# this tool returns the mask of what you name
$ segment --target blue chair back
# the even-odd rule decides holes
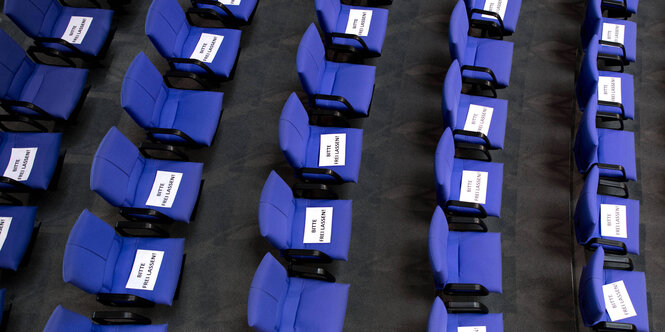
[[[450,128],[446,128],[438,143],[435,155],[434,168],[436,189],[437,195],[437,200],[439,204],[445,203],[448,199],[451,189],[451,179],[454,163],[455,147],[451,129]]]
[[[288,289],[289,281],[286,271],[280,263],[268,252],[261,262],[254,276],[250,287],[248,303],[248,325],[258,331],[277,331],[281,320],[282,306]]]
[[[457,60],[453,60],[445,76],[442,94],[442,114],[444,127],[448,127],[453,128],[457,122],[457,116],[462,87],[462,79],[459,62]]]
[[[318,18],[319,24],[325,33],[330,33],[335,32],[336,27],[340,11],[341,11],[341,5],[340,0],[315,0],[315,4],[316,12]]]
[[[93,331],[93,323],[86,317],[65,308],[60,305],[58,305],[51,315],[43,331],[48,332],[77,331],[75,332],[89,331]]]
[[[188,36],[190,27],[187,21],[185,14],[177,0],[153,0],[148,12],[145,25],[145,32],[155,47],[162,56],[166,58],[180,57],[180,52]]]
[[[583,173],[587,171],[590,165],[598,162],[598,151],[599,141],[598,132],[596,126],[597,102],[596,94],[594,93],[588,102],[578,127],[575,142],[574,150],[576,162],[579,172]]]
[[[593,95],[597,93],[599,77],[599,73],[597,65],[598,47],[598,43],[599,41],[598,36],[594,35],[590,40],[586,48],[586,52],[583,58],[576,88],[578,104],[580,108],[584,108]],[[597,101],[597,96],[595,97]]]
[[[45,37],[49,36],[63,9],[58,0],[5,0],[4,7],[4,13],[27,35],[31,37]]]
[[[168,95],[168,91],[159,72],[143,52],[140,52],[134,59],[125,75],[122,86],[121,95],[121,105],[138,125],[144,128],[154,127],[158,126],[161,113],[162,107]]]
[[[602,31],[602,13],[601,4],[602,0],[587,0],[587,5],[585,17],[582,27],[581,32],[581,41],[583,46],[587,46],[594,35],[596,35]]]
[[[307,112],[295,93],[292,93],[289,97],[283,108],[280,118],[279,125],[279,139],[280,147],[290,165],[296,169],[304,167],[306,158],[306,153],[310,132],[309,118]]]
[[[584,268],[580,279],[579,292],[579,300],[581,315],[586,326],[590,326],[602,321],[605,314],[605,306],[602,289],[604,282],[604,273],[603,269],[604,263],[604,250],[600,246],[594,253]]]
[[[427,332],[447,332],[447,323],[448,315],[447,310],[441,298],[437,296],[434,301],[429,315]]]
[[[576,206],[575,215],[575,225],[577,240],[581,243],[585,243],[592,238],[598,235],[599,209],[598,196],[597,191],[599,180],[599,171],[597,167],[593,167],[588,173],[582,190]]]
[[[459,0],[451,14],[449,25],[449,45],[451,58],[454,60],[463,61],[464,59],[466,46],[468,39],[469,25],[467,12],[464,4],[464,0]]]
[[[28,58],[23,48],[10,37],[5,31],[0,29],[0,49],[3,49],[0,53],[0,98],[15,100],[19,100],[21,94],[28,79],[32,74],[36,65]]]
[[[291,245],[292,223],[295,207],[293,194],[291,189],[276,172],[272,171],[269,176],[264,185],[261,195],[259,206],[259,224],[261,235],[267,239],[275,248],[282,249],[288,249]]]
[[[319,84],[325,69],[325,49],[315,24],[311,23],[302,38],[299,45],[297,55],[297,70],[302,86],[309,96],[317,93]]]
[[[448,239],[449,232],[448,225],[445,215],[441,207],[437,206],[431,220],[428,239],[429,253],[431,268],[432,268],[436,287],[438,288],[447,283],[449,273],[447,265]]]

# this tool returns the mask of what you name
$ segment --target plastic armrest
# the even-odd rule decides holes
[[[478,138],[482,139],[485,143],[484,146],[488,149],[492,148],[489,139],[486,135],[481,132],[464,130],[462,129],[455,129],[457,130],[453,130],[453,136],[465,136]]]
[[[601,322],[593,326],[593,330],[599,332],[622,331],[630,331],[637,332],[637,328],[632,324],[628,323],[608,322]]]
[[[604,258],[604,268],[607,269],[623,270],[632,271],[634,267],[632,260],[626,256],[619,256],[606,254]]]
[[[7,132],[39,132],[44,133],[49,132],[47,128],[38,122],[26,116],[17,114],[2,114],[0,117],[0,130]],[[31,126],[37,130],[19,130],[11,129],[6,126],[5,122],[17,122],[24,123]]]
[[[208,8],[201,8],[193,7],[188,9],[185,13],[186,14],[186,18],[190,25],[197,26],[192,18],[195,15],[201,18],[207,19],[211,19],[219,22],[225,27],[229,24],[229,20],[233,17],[224,16],[212,9]],[[220,4],[222,3],[216,2]]]
[[[471,216],[479,218],[486,218],[487,214],[483,206],[477,203],[466,202],[455,200],[447,200],[444,208],[450,215],[455,216]],[[471,209],[475,209],[479,212],[475,213],[465,213],[450,211],[449,208],[455,206],[453,207],[458,207]]]
[[[17,192],[28,192],[32,191],[32,188],[23,183],[8,177],[2,176],[0,178],[0,183],[11,185],[13,188],[6,191]]]
[[[368,46],[367,45],[363,39],[359,36],[354,34],[341,33],[337,32],[334,32],[327,34],[327,41],[329,45],[333,45],[333,38],[338,38],[351,39],[357,41],[361,46],[363,48],[364,52],[369,52]]]
[[[157,159],[177,161],[189,161],[189,157],[183,152],[175,148],[175,146],[166,144],[158,143],[142,142],[139,147],[139,150],[144,157],[152,159]],[[172,157],[159,157],[155,156],[147,151],[161,151],[166,152],[172,155]]]
[[[171,135],[176,136],[184,140],[187,144],[192,146],[196,146],[201,145],[196,142],[188,135],[182,131],[177,129],[167,128],[146,128],[146,133],[148,137],[151,141],[160,142],[154,135],[157,134],[167,135]]]
[[[596,119],[596,127],[599,128],[619,130],[624,130],[624,123],[622,118],[620,114],[600,112],[597,112]],[[615,126],[608,125],[610,123],[619,123]]]
[[[497,91],[496,93],[496,88],[493,83],[488,80],[470,78],[466,77],[462,77],[462,83],[465,84],[469,84],[473,86],[477,87],[482,90],[486,90],[488,89],[492,92],[492,96],[488,96],[492,98],[497,98],[498,96]]]
[[[103,304],[108,306],[121,307],[153,307],[155,303],[139,296],[128,294],[101,293],[100,293],[98,293],[96,299],[99,302]]]
[[[47,47],[42,44],[51,43],[58,44],[67,48],[73,52],[77,57],[84,58],[90,57],[79,49],[69,42],[60,38],[50,37],[34,37],[34,41],[37,45],[41,45],[43,47]]]
[[[498,36],[502,38],[505,33],[505,29],[503,21],[501,17],[498,13],[474,8],[469,12],[469,18],[474,14],[488,15],[491,16],[498,21],[498,25],[494,22],[484,20],[476,19],[470,19],[470,24],[478,28],[485,30],[489,28],[498,29]],[[492,25],[489,25],[485,22],[492,23]]]
[[[601,195],[607,195],[614,196],[622,198],[629,198],[629,192],[627,187],[625,183],[617,181],[606,179],[600,179],[598,185],[597,193]],[[623,193],[618,194],[611,189],[618,189]]]
[[[604,106],[615,107],[620,109],[621,113],[621,117],[625,119],[626,118],[625,114],[625,110],[623,105],[622,103],[605,101],[598,100],[598,105]]]
[[[0,205],[7,205],[22,206],[23,202],[19,199],[8,193],[2,192],[0,192]]]
[[[591,238],[585,245],[586,248],[590,250],[595,250],[594,245],[598,245],[603,246],[605,252],[621,255],[627,255],[627,248],[624,242],[614,240],[599,238]],[[610,246],[610,248],[604,247],[606,246]]]
[[[319,263],[326,264],[332,262],[332,259],[328,255],[323,252],[318,250],[302,249],[287,249],[282,251],[283,256],[289,261],[293,263],[300,261],[315,261]]]
[[[54,57],[58,58],[65,63],[70,67],[77,67],[73,60],[72,60],[64,54],[58,50],[51,48],[47,48],[40,45],[33,45],[28,48],[26,52],[33,61],[39,64],[53,65],[44,62],[36,55],[43,54],[50,57]]]
[[[225,5],[219,1],[209,0],[191,0],[192,7],[198,7],[198,5],[206,5],[215,6],[219,8],[225,12],[229,17],[235,17],[229,8]]]
[[[491,162],[492,158],[490,153],[486,146],[482,144],[478,144],[463,142],[456,142],[455,144],[456,152],[455,156],[464,159],[473,159],[481,161]],[[478,152],[482,153],[483,158],[478,158]]]
[[[164,238],[169,238],[170,234],[166,231],[152,222],[140,221],[118,221],[115,226],[115,230],[121,235],[127,237],[141,237]]]
[[[195,59],[185,58],[168,58],[167,60],[171,69],[176,71],[175,64],[177,63],[190,64],[195,65],[203,69],[208,75],[213,76],[217,76],[211,68],[203,62],[199,60]]]
[[[325,269],[321,267],[306,266],[302,265],[292,264],[288,266],[288,272],[289,276],[294,277],[312,279],[329,282],[335,282],[335,277],[329,272]]]
[[[602,0],[601,2],[601,6],[617,6],[622,8],[626,10],[627,6],[626,0]]]
[[[450,216],[448,219],[449,230],[454,231],[466,231],[487,232],[488,228],[482,219],[472,217],[468,217]]]
[[[347,117],[341,112],[336,110],[322,109],[315,109],[310,112],[310,124],[318,126],[329,127],[340,127],[347,128],[351,127],[350,123]]]
[[[20,107],[25,108],[47,118],[52,118],[52,116],[40,107],[30,102],[4,99],[0,99],[0,107],[3,107],[8,113],[26,115],[17,112],[10,107]]]
[[[451,295],[457,295],[480,296],[485,296],[489,294],[489,292],[483,285],[477,284],[452,283],[451,283],[446,284],[443,290],[444,294]]]
[[[94,311],[92,315],[91,319],[95,322],[100,325],[124,325],[128,324],[135,325],[147,325],[151,324],[151,320],[144,316],[135,313],[123,311]]]
[[[334,192],[325,184],[302,183],[298,183],[292,186],[292,190],[295,198],[318,199],[338,199],[338,195]]]
[[[331,169],[321,168],[301,168],[296,171],[299,177],[303,177],[304,174],[313,174],[324,175],[334,178],[334,181],[328,180],[320,180],[326,182],[345,183],[344,179],[337,173]]]
[[[479,302],[475,301],[471,302],[452,301],[450,302],[445,302],[445,307],[449,313],[474,313],[485,314],[489,313],[488,308],[483,304]]]
[[[165,73],[163,78],[165,82],[169,88],[179,88],[170,82],[170,78],[182,78],[194,81],[199,85],[199,88],[195,90],[209,90],[213,87],[209,83],[200,76],[195,73],[175,70],[170,70]]]
[[[620,43],[602,40],[599,40],[599,44],[611,47],[613,47],[621,49],[621,51],[622,55],[618,56],[613,56],[604,54],[600,54],[599,53],[598,58],[606,60],[611,60],[618,61],[619,64],[621,68],[620,72],[624,72],[624,64],[627,60],[626,50],[624,45]]]
[[[158,211],[153,209],[145,208],[122,207],[119,212],[122,216],[131,221],[145,221],[147,218],[150,222],[164,224],[170,224],[174,222],[172,218]]]
[[[94,6],[94,8],[102,8],[101,4],[98,1],[94,0],[87,0],[88,2]],[[59,0],[64,6],[73,7],[74,7],[65,2],[65,0]]]
[[[497,86],[498,82],[495,75],[491,69],[490,68],[475,66],[465,65],[461,67],[462,74],[465,70],[474,71],[486,73],[490,75],[492,79],[493,84]]]
[[[316,100],[322,100],[335,101],[344,104],[347,108],[348,111],[352,113],[355,112],[355,111],[351,104],[344,97],[340,96],[321,94],[316,94],[312,97]]]
[[[595,163],[589,166],[589,171],[594,167],[592,166],[596,166],[600,169],[603,169],[622,172],[621,173],[621,177],[615,179],[620,182],[624,182],[627,181],[625,169],[622,165],[609,164],[603,163]],[[605,179],[608,177],[604,177],[600,176]]]

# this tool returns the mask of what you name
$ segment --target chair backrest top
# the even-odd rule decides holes
[[[52,37],[51,33],[61,13],[63,8],[58,0],[5,0],[4,7],[4,13],[27,35],[31,37]]]
[[[58,305],[51,315],[43,331],[48,332],[74,331],[79,332],[88,331],[92,331],[93,327],[91,320],[84,316]]]
[[[276,172],[272,171],[269,176],[264,185],[261,195],[259,206],[259,225],[261,234],[276,248],[282,250],[291,247],[292,223],[295,207],[293,194],[290,188]]]
[[[143,52],[140,52],[129,66],[124,78],[121,91],[121,105],[138,125],[144,128],[158,127],[162,107],[168,95],[168,91],[160,73]]]
[[[447,332],[448,316],[447,310],[441,298],[437,296],[434,301],[429,314],[427,332]]]
[[[581,33],[581,40],[583,45],[587,45],[594,35],[599,34],[602,30],[602,17],[601,0],[588,0],[587,3],[587,8],[585,13],[585,17],[582,28]]]
[[[597,92],[599,77],[599,71],[597,66],[598,46],[599,39],[597,35],[594,35],[590,40],[586,48],[586,53],[584,54],[576,87],[578,102],[580,108],[584,107],[593,94]]]
[[[447,263],[448,241],[449,230],[448,229],[448,224],[444,213],[440,206],[437,206],[431,220],[429,231],[428,240],[429,254],[431,267],[433,271],[436,286],[445,285],[449,278],[449,273]]]
[[[469,25],[467,11],[464,4],[464,0],[459,0],[451,13],[449,25],[449,41],[450,53],[452,60],[456,59],[460,61],[464,60],[466,45],[468,39]]]
[[[316,94],[325,68],[325,49],[322,40],[314,23],[312,23],[305,32],[300,42],[297,53],[297,60],[296,65],[301,83],[305,91],[310,95]]]
[[[279,126],[279,141],[280,147],[290,165],[295,168],[302,168],[305,164],[307,149],[310,133],[309,117],[306,110],[295,93],[292,93],[289,97],[284,106],[280,117]]]
[[[181,57],[180,53],[188,36],[190,27],[187,21],[185,13],[177,0],[153,0],[147,15],[145,25],[145,32],[155,47],[162,56],[166,58]]]
[[[590,326],[602,321],[605,314],[605,306],[602,288],[605,282],[603,269],[604,263],[604,250],[600,246],[594,253],[586,265],[583,269],[580,281],[579,290],[579,299],[581,315],[586,325]]]
[[[341,9],[341,5],[340,0],[315,0],[315,6],[319,24],[324,32],[325,33],[330,33],[335,32],[335,30]]]
[[[598,156],[599,138],[596,126],[597,102],[597,95],[593,94],[586,106],[579,124],[575,141],[575,156],[579,172],[586,172],[591,165],[598,162]]]
[[[434,168],[438,204],[441,204],[448,200],[451,190],[451,178],[454,164],[455,146],[451,129],[450,128],[446,128],[438,143],[435,155]]]
[[[22,47],[7,34],[4,30],[0,29],[0,49],[3,49],[0,53],[0,98],[15,100],[19,100],[20,96],[29,77],[31,77],[36,65],[27,56]]]
[[[249,326],[259,331],[276,331],[280,324],[281,320],[283,302],[286,296],[289,285],[289,280],[286,271],[280,263],[268,252],[262,260],[254,275],[250,288],[248,303],[248,320]]]
[[[461,93],[462,87],[462,77],[458,60],[453,60],[445,76],[442,92],[442,111],[444,126],[453,128],[457,121],[457,115]]]
[[[575,221],[576,235],[580,243],[585,243],[592,238],[600,235],[598,227],[599,219],[599,207],[597,190],[599,181],[599,169],[595,166],[590,169],[587,175],[575,209]]]

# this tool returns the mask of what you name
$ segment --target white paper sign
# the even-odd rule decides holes
[[[604,294],[605,307],[612,322],[636,316],[637,314],[631,301],[623,280],[621,280],[616,282],[608,284],[602,286],[603,296]]]
[[[486,326],[461,326],[457,328],[457,332],[486,332]]]
[[[622,99],[621,94],[621,77],[612,77],[600,76],[598,83],[598,100],[601,101],[620,103]]]
[[[34,162],[38,148],[34,147],[35,148],[12,148],[10,158],[4,173],[3,176],[19,181],[25,181],[29,178]]]
[[[601,211],[600,215],[601,227],[601,235],[605,236],[623,238],[627,238],[627,228],[626,205],[601,204]]]
[[[153,291],[157,279],[164,254],[164,251],[146,250],[138,249],[135,258],[131,272],[125,288],[130,289],[148,290]]]
[[[486,195],[488,179],[488,172],[478,171],[470,171],[464,170],[462,176],[459,201],[483,204],[486,204]]]
[[[504,17],[506,10],[508,0],[486,0],[483,10],[493,12],[499,14],[499,15],[503,21]],[[496,17],[489,15],[482,15],[482,18],[496,19]]]
[[[151,191],[145,205],[169,208],[171,208],[176,197],[180,182],[183,174],[178,172],[158,171],[157,172]]]
[[[493,108],[479,105],[471,104],[465,121],[464,130],[483,133],[484,135],[488,135],[489,130],[492,116],[493,112]]]
[[[224,36],[220,35],[206,33],[202,33],[198,42],[193,52],[190,56],[190,59],[195,59],[207,63],[212,63],[217,53],[224,38]]]
[[[1,250],[4,244],[8,234],[13,217],[0,217],[0,250]]]
[[[217,1],[223,4],[228,6],[229,5],[240,5],[241,1],[242,0],[219,0]]]
[[[304,236],[303,239],[303,243],[330,243],[331,241],[332,218],[333,208],[331,207],[309,207],[306,208]]]
[[[319,167],[327,166],[345,166],[346,133],[341,133],[339,134],[324,134],[320,136]]]
[[[83,41],[93,20],[93,17],[76,16],[72,16],[68,24],[66,29],[61,38],[62,39],[72,44],[81,44]]]
[[[351,34],[359,36],[367,36],[370,26],[372,15],[372,10],[368,10],[350,9],[349,16],[345,32],[347,34]]]
[[[622,44],[624,44],[625,26],[620,24],[603,23],[602,32],[602,40]]]

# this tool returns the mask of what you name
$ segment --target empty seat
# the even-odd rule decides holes
[[[441,290],[446,294],[455,295],[486,295],[490,292],[502,293],[502,275],[501,242],[499,233],[487,233],[485,227],[479,227],[469,228],[467,223],[459,224],[451,219],[449,232],[449,224],[441,208],[437,207],[432,218],[429,231],[429,255],[436,289]]]
[[[139,150],[115,127],[112,127],[101,142],[93,160],[90,178],[90,188],[112,205],[121,208],[120,213],[128,219],[134,219],[138,218],[156,221],[169,222],[174,221],[189,222],[195,209],[200,190],[203,164],[199,163],[147,158],[139,154]]]
[[[0,180],[0,192],[28,192],[34,190],[47,190],[51,183],[61,162],[60,155],[61,133],[22,133],[0,132],[0,171],[4,165],[4,172]]]
[[[250,287],[248,303],[248,322],[249,326],[260,332],[289,331],[306,331],[337,332],[342,331],[344,322],[348,295],[349,285],[331,282],[287,276],[287,272],[282,266],[271,254],[267,252],[257,269]]]
[[[156,141],[174,144],[187,144],[193,146],[210,146],[215,136],[222,112],[223,93],[219,92],[172,89],[165,85],[159,72],[142,51],[136,57],[128,69],[123,82],[121,96],[121,103],[123,107],[137,124],[146,130],[149,139]]]
[[[203,17],[218,20],[226,26],[243,26],[251,23],[256,12],[259,0],[191,0],[193,9],[188,10],[188,13],[193,13]]]
[[[462,93],[462,78],[458,61],[454,59],[446,74],[442,94],[442,112],[444,127],[451,128],[456,141],[484,145],[489,149],[503,149],[507,117],[508,104],[507,100],[470,95]]]
[[[595,330],[610,331],[626,331],[645,332],[649,331],[646,281],[644,272],[633,271],[632,262],[626,256],[607,256],[602,248],[598,248],[582,271],[579,287],[579,303],[582,318],[585,326],[594,327]],[[606,303],[614,303],[616,307],[608,307]]]
[[[637,26],[635,22],[625,20],[610,18],[606,18],[602,16],[601,2],[605,2],[602,0],[589,0],[587,5],[586,14],[581,32],[581,41],[584,48],[590,43],[593,36],[599,36],[598,56],[611,64],[618,58],[624,64],[636,61]]]
[[[89,293],[97,295],[97,300],[105,305],[124,306],[149,306],[155,303],[160,304],[171,305],[176,292],[183,262],[184,238],[153,238],[126,237],[117,235],[113,228],[87,210],[83,210],[71,231],[65,249],[63,264],[63,280]]]
[[[295,169],[296,175],[307,180],[329,182],[357,182],[359,173],[362,150],[362,129],[318,126],[309,124],[309,118],[307,112],[295,93],[292,93],[285,104],[281,114],[279,125],[279,140],[281,149],[290,165]]]
[[[521,7],[521,0],[508,0],[504,1],[496,0],[464,0],[466,5],[467,10],[470,15],[470,21],[471,25],[482,29],[490,36],[497,36],[512,35],[515,31]]]
[[[429,315],[427,332],[459,332],[458,328],[467,327],[466,331],[472,332],[474,327],[479,331],[492,332],[503,332],[503,317],[501,313],[488,313],[487,308],[483,305],[477,302],[449,302],[445,305],[438,296],[434,301]]]
[[[297,54],[297,70],[302,85],[309,98],[310,106],[326,109],[333,109],[343,111],[346,115],[365,116],[369,115],[374,88],[375,72],[376,68],[372,66],[326,61],[325,56],[325,48],[316,27],[313,23],[307,29],[300,42]]]
[[[513,43],[501,40],[478,38],[469,36],[469,22],[464,0],[459,0],[454,8],[450,18],[449,29],[449,43],[451,58],[454,60],[458,60],[461,66],[462,75],[468,83],[479,85],[484,85],[493,89],[504,88],[508,86],[511,72],[513,49]]]
[[[12,270],[17,270],[28,248],[33,237],[33,231],[38,231],[34,224],[37,207],[31,206],[0,206],[0,268]]]
[[[319,23],[323,31],[328,46],[335,45],[343,45],[335,50],[346,50],[369,57],[374,56],[380,56],[386,32],[388,17],[388,9],[366,7],[350,6],[342,4],[340,0],[315,0],[316,11]]]
[[[125,331],[130,332],[167,332],[167,324],[157,325],[150,325],[150,320],[142,316],[128,312],[111,311],[105,312],[94,312],[92,316],[92,321],[88,318],[84,316],[58,305],[51,315],[44,328],[43,332],[121,332]]]

